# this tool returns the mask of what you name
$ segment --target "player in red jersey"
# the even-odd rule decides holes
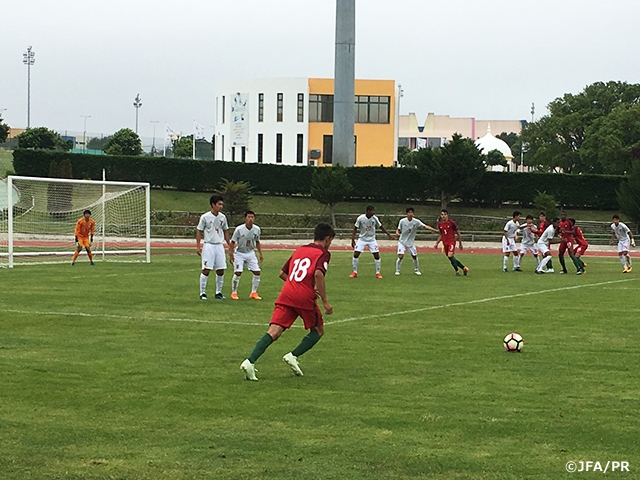
[[[455,271],[456,276],[460,276],[459,270],[461,269],[465,276],[468,274],[469,268],[463,265],[455,256],[455,242],[457,236],[459,249],[463,250],[461,235],[457,225],[453,220],[449,219],[448,211],[443,209],[441,212],[440,222],[438,222],[438,226],[440,233],[435,244],[434,248],[438,248],[439,244],[442,240],[444,252],[447,256],[451,264]]]
[[[334,229],[329,224],[318,224],[314,231],[314,242],[296,249],[284,265],[279,276],[285,283],[276,301],[268,330],[258,341],[247,359],[242,362],[241,367],[245,374],[247,380],[257,381],[255,363],[271,344],[278,339],[285,330],[291,327],[299,316],[303,319],[305,329],[310,330],[297,347],[283,357],[283,360],[297,376],[304,376],[298,364],[297,358],[312,348],[324,334],[323,316],[316,302],[316,297],[320,298],[327,315],[333,313],[333,308],[327,299],[325,281],[325,275],[330,259],[329,247],[335,235]]]
[[[575,219],[569,219],[573,225],[573,234],[575,241],[574,258],[574,262],[576,265],[578,275],[585,273],[586,264],[582,261],[581,257],[585,252],[589,245],[584,236],[582,231],[580,227],[576,225]]]
[[[539,238],[549,226],[551,222],[547,221],[546,212],[540,212],[539,217],[538,234]],[[550,259],[547,264],[547,269],[548,273],[554,273],[553,265]]]
[[[562,267],[561,274],[567,274],[567,272],[564,255],[566,251],[570,257],[574,262],[574,253],[573,248],[574,240],[572,232],[573,226],[571,222],[567,217],[567,213],[563,211],[560,214],[560,221],[558,227],[558,231],[561,237],[561,241],[558,252],[558,258]]]

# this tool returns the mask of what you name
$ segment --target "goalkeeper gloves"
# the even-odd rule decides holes
[[[89,246],[91,246],[93,242],[93,237],[91,237],[89,242]]]
[[[631,245],[634,247],[636,247],[636,243],[634,238],[632,238],[631,241]]]
[[[80,245],[77,237],[74,237],[75,241],[76,248],[77,247],[81,246]]]

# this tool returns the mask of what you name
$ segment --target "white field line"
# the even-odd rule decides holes
[[[584,284],[558,288],[500,296],[490,297],[474,300],[436,305],[416,309],[394,312],[383,314],[376,314],[357,317],[352,317],[331,321],[325,321],[325,325],[333,325],[350,322],[380,318],[384,318],[401,315],[423,312],[451,307],[469,305],[488,302],[549,293],[592,287],[607,285],[638,280],[635,278],[626,279],[589,284]]]

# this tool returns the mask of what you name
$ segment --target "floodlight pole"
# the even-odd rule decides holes
[[[141,99],[139,93],[138,93],[134,100],[133,104],[136,110],[136,114],[135,131],[136,135],[138,132],[138,115],[139,109],[142,105]]]
[[[86,135],[87,127],[86,129],[87,118],[91,118],[91,116],[89,115],[79,115],[84,118],[84,122],[83,139],[83,152],[87,153],[86,152]]]
[[[30,71],[31,65],[35,64],[35,53],[32,49],[32,45],[27,47],[27,52],[23,54],[23,64],[27,65],[28,73],[27,108],[27,128],[30,128]]]
[[[333,154],[333,164],[350,167],[355,165],[354,125],[355,119],[354,111],[355,99],[354,85],[355,81],[355,0],[336,0],[336,7],[335,71],[334,86]]]
[[[160,122],[158,121],[151,121],[151,122],[153,125],[153,133],[152,148],[151,153],[152,151],[152,156],[155,156],[155,147],[156,129],[156,124]]]

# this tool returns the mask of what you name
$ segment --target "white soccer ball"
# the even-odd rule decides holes
[[[521,352],[524,345],[523,337],[517,333],[510,333],[504,338],[503,343],[506,351],[511,352]]]

